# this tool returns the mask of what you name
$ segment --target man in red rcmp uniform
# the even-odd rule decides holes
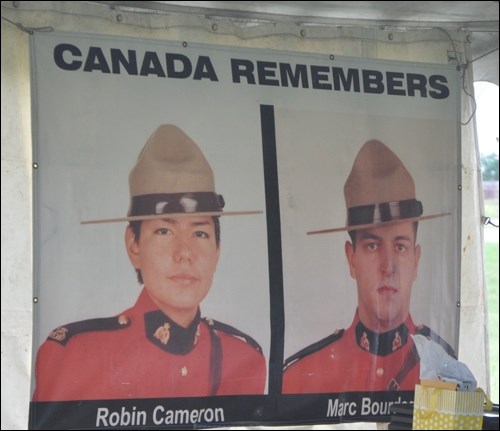
[[[94,222],[129,221],[124,237],[129,258],[143,287],[136,304],[115,317],[86,320],[59,327],[50,334],[38,351],[36,366],[36,387],[32,401],[45,401],[208,396],[263,393],[266,379],[266,365],[260,346],[249,336],[230,326],[201,316],[199,305],[209,291],[219,258],[220,227],[219,216],[229,214],[252,214],[258,211],[223,212],[224,199],[216,193],[212,170],[198,146],[180,129],[171,125],[162,125],[150,136],[129,176],[131,202],[128,217]]]
[[[416,278],[421,250],[416,241],[418,222],[446,215],[440,214],[424,216],[422,203],[416,199],[414,181],[400,159],[384,144],[374,139],[365,143],[358,153],[344,187],[344,192],[348,216],[347,227],[310,232],[308,234],[348,231],[351,241],[346,241],[345,250],[351,277],[357,281],[358,306],[350,328],[335,331],[332,335],[309,346],[287,359],[285,363],[282,393],[329,393],[363,391],[383,391],[414,390],[415,384],[419,382],[419,358],[411,335],[421,334],[442,345],[452,357],[456,357],[451,347],[427,327],[415,325],[409,311],[412,286]]]

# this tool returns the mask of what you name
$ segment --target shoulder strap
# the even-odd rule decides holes
[[[403,364],[397,373],[388,383],[387,390],[392,391],[399,391],[401,383],[407,375],[416,365],[420,359],[415,344],[413,344],[407,355],[404,360]]]
[[[284,371],[290,366],[294,363],[308,355],[313,353],[340,339],[345,331],[344,329],[336,331],[332,334],[307,347],[303,349],[286,359],[283,370]]]
[[[55,329],[48,335],[47,340],[56,342],[63,346],[65,346],[73,336],[86,332],[99,331],[106,331],[123,329],[129,327],[131,324],[131,320],[125,315],[116,316],[107,318],[98,318],[85,320],[68,324],[68,325],[61,326]]]
[[[224,332],[241,339],[251,346],[257,351],[262,354],[262,349],[258,342],[248,335],[237,329],[231,326],[221,322],[207,318],[202,319],[205,321],[207,325],[211,330],[220,331]]]
[[[389,390],[395,391],[399,390],[401,383],[407,375],[420,360],[416,346],[413,344],[404,361],[403,364],[397,374],[390,381],[387,388]],[[417,328],[416,334],[422,335],[437,343],[442,346],[449,355],[456,359],[457,359],[456,355],[453,349],[439,336],[428,327],[424,325],[422,325]]]
[[[451,346],[443,339],[428,327],[424,325],[420,325],[417,329],[416,334],[422,335],[435,342],[442,346],[449,355],[455,359],[457,359],[457,355]]]
[[[216,395],[221,383],[222,369],[222,350],[221,343],[220,339],[215,330],[212,330],[209,326],[209,331],[211,339],[210,367],[210,396],[214,396]]]

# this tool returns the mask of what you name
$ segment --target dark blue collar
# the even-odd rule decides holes
[[[184,355],[190,352],[197,343],[200,336],[200,310],[198,309],[196,316],[192,323],[187,328],[181,327],[160,310],[148,312],[144,314],[145,327],[146,337],[154,344],[163,350],[176,355]]]
[[[356,339],[357,345],[362,349],[368,351],[373,354],[381,356],[385,356],[402,348],[408,341],[409,330],[405,323],[394,329],[383,333],[377,333],[369,330],[360,320],[355,327]]]

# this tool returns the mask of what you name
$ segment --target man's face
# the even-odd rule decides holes
[[[358,299],[358,310],[360,319],[368,328],[378,332],[384,332],[395,328],[404,322],[409,312],[412,285],[416,278],[420,253],[420,246],[415,244],[415,234],[412,222],[405,222],[383,227],[357,231],[355,248],[350,242],[346,242],[345,250],[350,269],[350,274],[357,281]]]
[[[141,271],[145,287],[151,297],[161,310],[178,323],[188,325],[195,314],[199,304],[204,298],[210,289],[218,261],[220,250],[216,243],[213,217],[205,216],[176,217],[156,220],[146,220],[142,222],[139,241],[137,241],[130,228],[127,229],[126,240],[128,253],[133,266]]]

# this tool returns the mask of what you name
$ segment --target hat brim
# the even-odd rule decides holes
[[[448,212],[448,213],[435,214],[426,216],[408,218],[392,220],[386,222],[372,223],[360,225],[349,226],[338,228],[318,230],[312,231],[308,231],[306,235],[312,235],[330,233],[361,230],[365,229],[382,227],[405,222],[412,222],[423,221],[442,217],[447,216],[452,214]]]
[[[255,211],[230,211],[196,212],[192,212],[188,213],[184,212],[180,213],[166,213],[150,215],[143,215],[108,219],[92,220],[87,220],[79,222],[82,224],[89,224],[108,223],[132,221],[152,220],[161,219],[165,219],[173,217],[191,217],[214,216],[226,216],[245,215],[249,215],[262,214],[264,211],[257,210]]]

